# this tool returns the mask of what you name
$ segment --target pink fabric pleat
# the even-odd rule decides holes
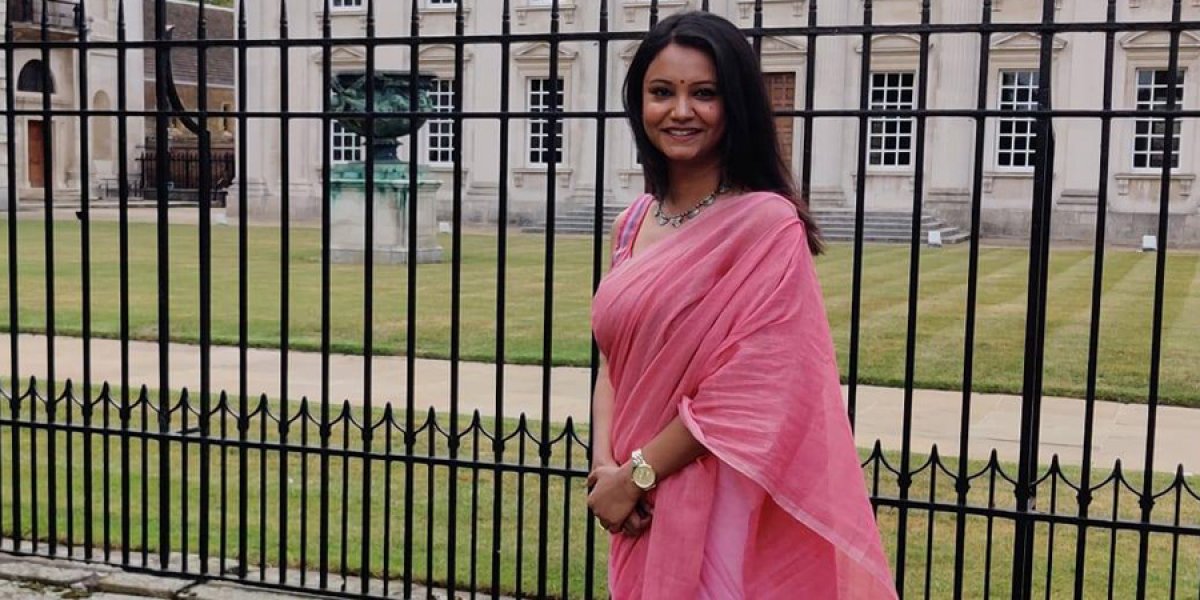
[[[614,457],[622,461],[678,416],[711,453],[664,480],[647,499],[656,506],[652,527],[640,537],[613,536],[610,557],[610,590],[615,600],[698,597],[710,527],[726,526],[711,521],[728,507],[716,506],[720,468],[730,467],[762,489],[766,497],[746,528],[742,580],[746,598],[872,599],[896,597],[843,404],[830,332],[804,227],[789,200],[771,193],[754,193],[720,200],[671,236],[617,263],[601,283],[593,304],[593,328],[614,388],[612,443]]]

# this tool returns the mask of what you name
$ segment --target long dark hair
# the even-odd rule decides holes
[[[649,140],[642,121],[644,79],[650,64],[663,49],[672,43],[702,51],[713,61],[724,106],[726,125],[721,147],[724,183],[736,189],[776,192],[792,201],[801,220],[805,223],[810,248],[815,255],[823,250],[820,233],[808,210],[807,201],[797,192],[792,175],[780,152],[772,108],[757,57],[743,34],[729,21],[710,13],[691,11],[673,15],[660,21],[643,40],[633,58],[624,83],[624,103],[640,156],[648,191],[662,198],[670,192],[667,159]]]

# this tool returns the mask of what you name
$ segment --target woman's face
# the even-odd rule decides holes
[[[672,43],[659,52],[649,66],[643,82],[643,125],[650,142],[672,162],[704,164],[719,159],[719,147],[725,131],[724,107],[713,61],[702,51]]]

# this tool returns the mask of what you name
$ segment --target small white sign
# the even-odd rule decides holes
[[[440,221],[438,222],[439,233],[448,234],[452,232],[452,225],[450,222]]]
[[[928,245],[934,247],[940,247],[943,245],[941,232],[937,230],[932,230],[928,232]]]
[[[1157,237],[1154,235],[1145,235],[1142,239],[1142,251],[1147,252],[1153,252],[1157,250]]]

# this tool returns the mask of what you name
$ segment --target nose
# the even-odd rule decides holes
[[[671,113],[672,118],[679,120],[685,120],[690,119],[693,115],[693,110],[691,106],[690,98],[688,94],[679,94],[675,96],[675,101],[672,106]]]

